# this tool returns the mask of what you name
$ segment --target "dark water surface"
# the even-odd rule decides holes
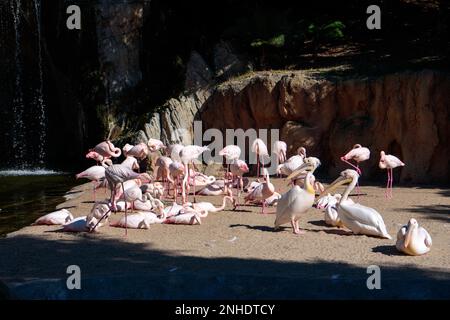
[[[63,195],[72,188],[83,182],[77,182],[72,174],[61,173],[41,170],[42,171],[0,171],[0,237],[6,234],[31,224],[37,217],[55,210],[55,206],[64,201]]]

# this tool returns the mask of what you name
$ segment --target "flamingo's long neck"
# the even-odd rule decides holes
[[[358,181],[358,177],[354,176],[356,177],[353,177],[352,182],[349,184],[341,198],[342,199],[338,202],[340,203],[347,200],[349,195],[351,192],[355,187]]]

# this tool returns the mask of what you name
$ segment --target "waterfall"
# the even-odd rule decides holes
[[[36,102],[38,113],[39,131],[38,157],[39,165],[42,166],[44,165],[45,155],[46,133],[46,117],[44,100],[43,91],[43,77],[42,58],[41,35],[41,7],[40,0],[34,0],[35,15],[36,19],[37,33],[38,62],[39,82],[37,93]]]
[[[10,3],[13,19],[15,35],[15,55],[14,53],[15,61],[15,92],[12,109],[13,113],[12,134],[12,145],[14,153],[15,166],[24,167],[26,166],[25,161],[25,143],[26,141],[25,136],[24,121],[23,117],[24,113],[24,99],[22,87],[22,75],[23,69],[22,65],[21,38],[21,20],[20,16],[21,8],[21,0],[10,1]]]

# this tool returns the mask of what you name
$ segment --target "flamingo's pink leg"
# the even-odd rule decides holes
[[[393,196],[393,168],[391,168],[390,171],[391,171],[391,175],[390,188],[390,197],[392,200]]]
[[[388,168],[387,170],[387,181],[385,195],[386,200],[388,198],[388,194],[390,179],[390,172]]]
[[[127,201],[124,187],[123,182],[121,184],[123,192],[123,194],[125,202],[125,236],[127,236]],[[115,207],[115,204],[114,205]]]
[[[196,203],[196,189],[195,191],[196,187],[195,189],[196,185],[196,181],[195,176],[194,174],[193,183],[193,197],[194,201],[192,202]],[[193,165],[194,167],[194,164]]]

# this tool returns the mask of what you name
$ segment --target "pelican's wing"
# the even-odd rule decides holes
[[[362,205],[357,203],[353,204],[345,201],[339,205],[344,212],[340,210],[338,212],[346,215],[346,218],[352,220],[358,224],[363,225],[365,229],[372,230],[377,234],[388,235],[385,224],[382,217],[375,209],[368,207]]]
[[[375,209],[368,207],[362,205],[358,203],[354,204],[344,202],[339,205],[344,211],[347,217],[352,220],[356,221],[361,224],[378,226],[381,218],[381,222],[383,220],[381,216]]]
[[[276,212],[275,227],[288,223],[291,221],[292,214],[298,211],[298,208],[295,208],[296,200],[302,197],[302,193],[305,192],[297,186],[295,186],[287,192],[282,195],[278,202]]]
[[[429,249],[432,245],[432,239],[430,235],[427,231],[427,230],[421,227],[420,227],[419,231],[422,236],[424,237],[424,242],[425,244]]]

